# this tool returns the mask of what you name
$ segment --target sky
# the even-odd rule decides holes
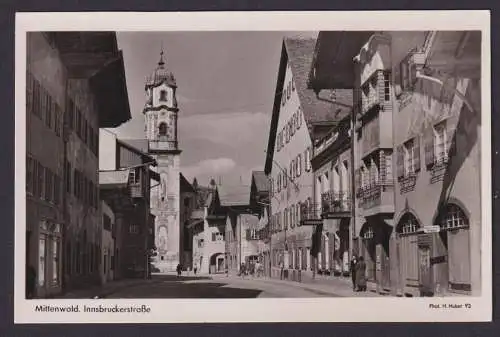
[[[166,65],[177,79],[178,119],[178,138],[181,155],[181,172],[191,182],[195,176],[200,184],[207,185],[212,177],[224,184],[249,184],[252,170],[263,170],[279,62],[283,36],[317,37],[317,32],[118,32],[118,47],[123,50],[126,78],[132,119],[118,128],[110,129],[123,139],[144,138],[144,118],[142,112],[145,102],[144,86],[146,77],[154,71],[160,58],[160,52],[163,46]]]

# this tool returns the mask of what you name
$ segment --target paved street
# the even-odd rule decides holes
[[[221,275],[201,276],[183,276],[179,278],[174,275],[154,275],[152,280],[147,281],[120,288],[104,297],[109,298],[232,298],[307,297],[372,296],[377,296],[371,292],[363,293],[355,293],[347,286],[343,284],[337,287],[329,285],[313,284],[307,284],[263,278],[242,277]]]

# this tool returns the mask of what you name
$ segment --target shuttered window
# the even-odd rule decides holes
[[[301,174],[302,164],[301,166],[302,160],[302,156],[303,155],[299,154],[297,160],[296,159],[297,169],[297,176],[300,176]]]
[[[425,163],[426,167],[431,167],[434,163],[434,132],[432,127],[431,127],[424,129],[424,145],[425,159]]]

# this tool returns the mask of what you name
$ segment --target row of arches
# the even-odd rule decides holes
[[[366,222],[361,229],[359,236],[361,240],[360,254],[364,256],[367,266],[367,278],[384,286],[392,287],[396,281],[404,289],[418,289],[420,280],[419,275],[422,262],[419,253],[418,234],[423,233],[423,225],[416,215],[411,211],[406,211],[399,219],[395,225],[395,235],[392,235],[392,227],[384,223],[380,224],[373,221]],[[442,260],[439,264],[437,273],[441,274],[441,282],[446,284],[450,280],[456,280],[465,284],[471,276],[466,274],[470,268],[469,261],[464,261],[464,253],[461,247],[469,246],[469,217],[463,207],[456,203],[448,203],[436,217],[433,224],[438,232],[438,246],[432,256],[441,256]],[[390,272],[391,266],[396,270],[399,279],[394,281],[395,274]],[[391,259],[395,259],[396,263],[391,263]],[[392,246],[389,240],[394,240]]]

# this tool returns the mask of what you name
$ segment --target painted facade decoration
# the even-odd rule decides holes
[[[145,118],[145,131],[149,144],[149,152],[155,159],[158,165],[156,169],[160,177],[159,187],[151,189],[152,214],[155,215],[155,243],[157,255],[154,259],[154,266],[161,271],[174,271],[178,263],[180,263],[181,247],[180,241],[182,228],[179,215],[180,207],[180,152],[177,141],[177,126],[178,110],[176,96],[177,85],[174,76],[166,67],[162,51],[159,63],[151,76],[147,79],[145,87],[146,95],[146,104],[143,111]]]

